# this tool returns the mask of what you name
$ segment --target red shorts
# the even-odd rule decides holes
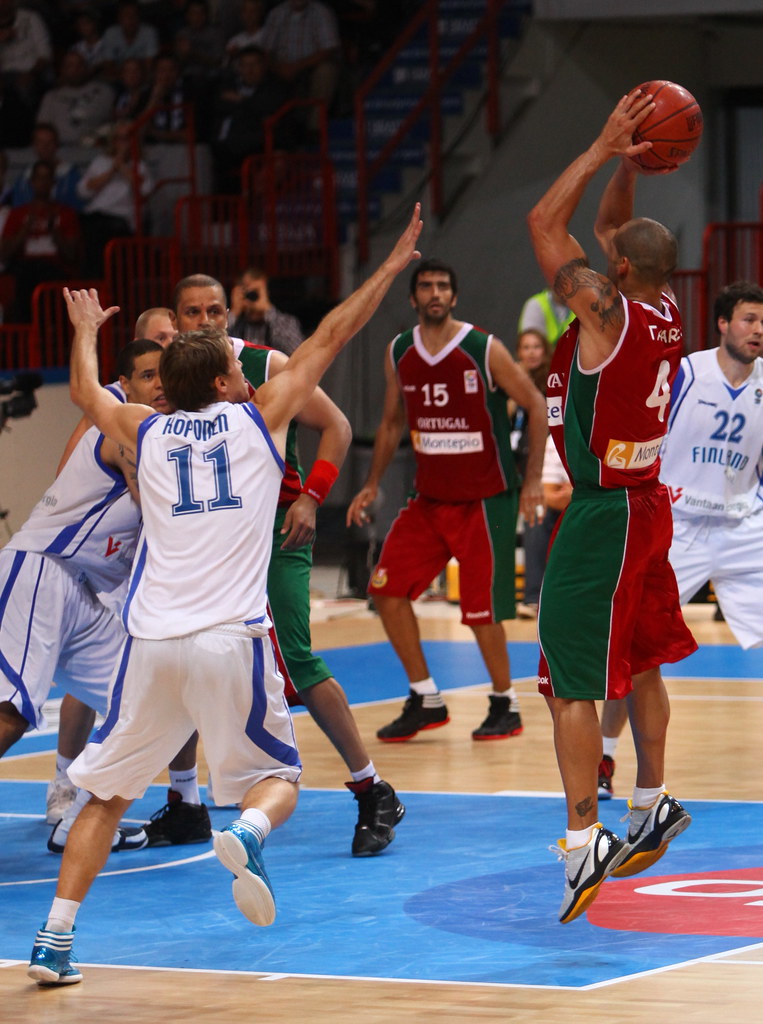
[[[418,496],[411,499],[395,520],[385,540],[368,588],[369,595],[386,595],[416,600],[443,570],[452,556],[460,563],[460,601],[463,623],[471,626],[495,623],[515,616],[515,570],[514,563],[518,501],[517,492],[503,492],[485,499],[466,502],[446,503]]]

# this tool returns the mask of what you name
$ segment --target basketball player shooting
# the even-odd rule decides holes
[[[535,254],[549,284],[577,316],[557,345],[548,376],[547,405],[551,433],[574,488],[551,547],[541,593],[538,625],[541,650],[538,685],[552,713],[555,746],[567,803],[567,832],[557,848],[565,864],[565,888],[558,919],[571,922],[592,902],[607,875],[628,876],[646,869],[663,855],[669,842],[690,824],[690,816],[663,787],[664,763],[669,704],[659,665],[683,659],[697,647],[682,618],[675,576],[667,558],[672,532],[671,508],[666,488],[659,481],[659,449],[667,428],[670,387],[682,356],[683,336],[679,311],[666,290],[677,259],[677,240],[665,226],[651,219],[632,217],[637,173],[632,158],[650,149],[650,141],[633,144],[633,134],[654,108],[651,94],[635,89],[619,101],[594,143],[566,169],[530,213],[528,221]],[[595,702],[615,693],[627,699],[638,765],[626,839],[621,839],[598,822],[597,777],[603,743]],[[567,227],[591,179],[614,157],[620,162],[601,199],[595,232],[607,258],[607,276],[595,272]]]

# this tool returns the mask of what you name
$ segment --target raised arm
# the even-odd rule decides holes
[[[287,550],[299,547],[314,540],[317,510],[333,484],[344,462],[352,440],[352,429],[346,416],[321,388],[317,387],[296,419],[299,424],[319,434],[319,442],[313,467],[307,477],[303,491],[287,509],[281,533],[284,537],[282,549]],[[288,362],[287,357],[278,351],[270,354],[269,371],[270,376],[279,373]]]
[[[594,226],[594,233],[607,259],[612,260],[616,259],[616,253],[613,242],[614,236],[618,229],[633,217],[633,212],[637,172],[635,164],[623,157],[603,193],[600,201],[598,213]]]
[[[632,136],[635,129],[654,107],[650,96],[635,90],[619,101],[594,143],[566,169],[529,214],[528,223],[532,242],[541,270],[562,301],[572,309],[580,320],[583,330],[611,342],[618,336],[622,327],[623,309],[617,290],[608,278],[591,270],[583,249],[569,232],[568,225],[591,179],[614,156],[634,156],[652,147],[647,141],[633,146]]]
[[[119,308],[102,309],[96,289],[71,290],[64,288],[63,293],[70,321],[74,328],[74,333],[70,361],[70,393],[73,400],[102,433],[120,445],[135,449],[139,424],[154,412],[150,407],[134,404],[125,404],[100,385],[98,375],[97,344],[99,329]]]
[[[350,296],[325,316],[314,333],[292,354],[283,372],[276,375],[259,389],[254,400],[260,409],[269,428],[273,431],[283,431],[306,403],[323,374],[336,356],[358,330],[368,322],[396,277],[413,260],[420,258],[416,245],[423,226],[420,216],[420,204],[417,203],[407,227],[386,259],[371,277]]]

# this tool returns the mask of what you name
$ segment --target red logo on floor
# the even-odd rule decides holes
[[[699,873],[691,875],[657,876],[642,875],[627,879],[606,881],[588,912],[588,920],[596,926],[616,930],[679,934],[731,935],[754,938],[763,937],[763,866],[756,868]]]

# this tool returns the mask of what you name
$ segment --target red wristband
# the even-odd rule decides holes
[[[300,492],[308,495],[317,501],[319,505],[323,503],[339,474],[339,469],[333,464],[327,460],[317,459]]]

